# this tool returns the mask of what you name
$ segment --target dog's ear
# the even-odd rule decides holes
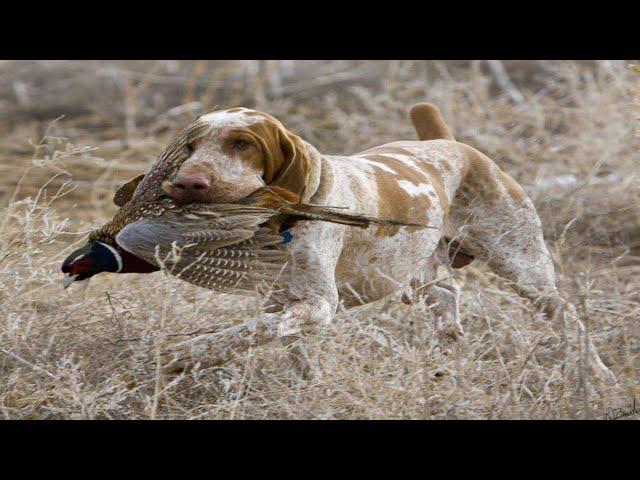
[[[144,178],[145,174],[141,174],[130,180],[119,188],[116,192],[113,198],[113,202],[119,207],[123,206],[130,201],[134,193],[139,182]]]
[[[308,184],[312,165],[312,159],[304,142],[301,138],[287,130],[278,120],[265,114],[265,120],[249,127],[261,145],[264,152],[264,179],[266,184],[283,188],[295,194],[301,194]]]

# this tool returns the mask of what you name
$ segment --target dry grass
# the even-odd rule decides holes
[[[640,387],[640,248],[638,168],[640,141],[632,105],[632,90],[640,81],[624,62],[543,62],[506,64],[525,101],[511,104],[480,62],[268,62],[0,62],[0,108],[10,113],[0,124],[0,353],[0,413],[6,418],[599,418],[607,408],[629,406]],[[198,370],[178,377],[161,377],[151,362],[159,346],[199,331],[219,330],[255,314],[256,299],[213,294],[158,273],[150,275],[100,275],[84,290],[62,291],[59,264],[86,232],[108,219],[116,210],[109,200],[117,184],[145,170],[175,130],[205,108],[241,105],[264,108],[326,153],[354,152],[387,141],[415,137],[406,112],[413,103],[426,100],[438,104],[459,139],[484,151],[527,188],[539,209],[564,292],[578,307],[606,364],[619,376],[619,387],[592,384],[586,392],[563,375],[553,355],[555,333],[533,308],[479,263],[459,271],[465,339],[457,355],[444,356],[431,346],[432,328],[425,306],[407,306],[391,299],[340,312],[332,325],[309,335],[308,344],[316,376],[305,382],[295,372],[283,347],[271,345],[251,350],[222,368]]]

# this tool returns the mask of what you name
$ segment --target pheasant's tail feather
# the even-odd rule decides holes
[[[233,204],[191,204],[191,210],[202,214],[211,213],[219,215],[240,215],[265,214],[270,212],[269,208],[251,204],[246,204],[237,203]]]
[[[301,219],[324,221],[365,228],[373,224],[380,225],[408,226],[426,228],[437,228],[432,226],[391,219],[381,219],[365,214],[349,212],[346,208],[315,205],[300,203],[300,196],[281,187],[274,187],[270,186],[261,189],[246,199],[251,205],[263,208]]]
[[[355,213],[351,213],[335,207],[330,207],[301,204],[295,204],[291,205],[283,205],[279,210],[280,213],[284,213],[298,218],[325,221],[364,228],[374,225],[405,226],[425,228],[436,228],[431,226],[427,225],[391,219],[383,219],[364,214]]]
[[[264,208],[274,210],[278,210],[283,205],[299,203],[300,199],[300,196],[282,187],[276,186],[268,186],[260,189],[241,201],[244,204],[260,208]]]

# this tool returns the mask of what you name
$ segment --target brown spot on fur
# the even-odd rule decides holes
[[[376,169],[376,178],[380,177],[387,183],[392,183],[394,188],[385,188],[384,190],[389,192],[389,200],[392,202],[397,201],[405,204],[401,207],[410,210],[412,199],[423,198],[423,202],[428,210],[431,206],[431,202],[426,195],[420,195],[416,197],[411,195],[398,185],[398,181],[405,180],[417,185],[428,183],[432,186],[439,200],[441,208],[446,212],[449,207],[449,201],[444,188],[444,184],[441,172],[433,165],[427,162],[417,160],[418,168],[414,168],[395,158],[379,154],[377,148],[374,153],[359,156],[384,164],[399,175],[393,175],[379,168]]]
[[[387,236],[391,237],[398,233],[399,231],[399,227],[397,227],[382,225],[384,226],[378,226],[374,235],[377,237],[387,237]]]
[[[370,258],[368,263],[371,264],[373,264],[377,262],[378,258],[374,256]]]
[[[385,165],[398,174],[394,175],[383,170],[384,174],[391,176],[395,179],[409,181],[416,185],[429,181],[431,179],[420,169],[414,168],[410,166],[398,159],[384,154],[380,154],[376,151],[369,154],[360,155],[360,157]],[[381,170],[383,168],[377,167]],[[428,166],[420,164],[422,166]]]
[[[421,169],[414,168],[395,158],[378,153],[379,148],[368,154],[360,155],[360,157],[382,164],[393,170],[396,174],[389,173],[382,168],[374,166],[374,173],[380,199],[378,217],[416,223],[428,223],[428,213],[431,207],[431,201],[427,195],[412,195],[399,185],[399,181],[408,181],[416,185],[428,183],[434,188],[444,206],[448,205],[442,182],[442,178],[439,172],[432,165],[420,164]],[[376,231],[375,236],[393,236],[399,231],[401,227],[389,226],[380,226]],[[384,147],[388,149],[393,147]]]

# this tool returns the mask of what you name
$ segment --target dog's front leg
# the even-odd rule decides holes
[[[291,354],[304,375],[306,359],[303,346],[297,341],[305,328],[322,325],[330,322],[337,308],[338,296],[334,274],[337,260],[339,257],[345,226],[323,222],[302,222],[292,229],[291,258],[290,264],[282,279],[283,293],[279,295],[281,311],[277,313],[264,313],[241,324],[216,333],[199,336],[171,347],[164,355],[164,371],[169,372],[176,372],[196,363],[206,366],[219,365],[231,359],[234,355],[249,348],[278,339],[285,345],[291,345]]]
[[[256,318],[230,328],[211,334],[206,334],[178,343],[166,351],[163,357],[164,363],[163,370],[167,373],[174,373],[199,363],[203,366],[213,366],[222,364],[232,359],[234,355],[246,350],[251,347],[267,343],[274,340],[279,339],[287,346],[298,338],[306,327],[311,327],[330,322],[335,310],[333,303],[323,298],[319,297],[300,301],[288,305],[284,312],[276,313],[265,313]],[[297,357],[304,355],[299,346],[292,354]],[[303,363],[307,360],[301,357],[298,363]],[[299,367],[304,370],[304,366]]]

